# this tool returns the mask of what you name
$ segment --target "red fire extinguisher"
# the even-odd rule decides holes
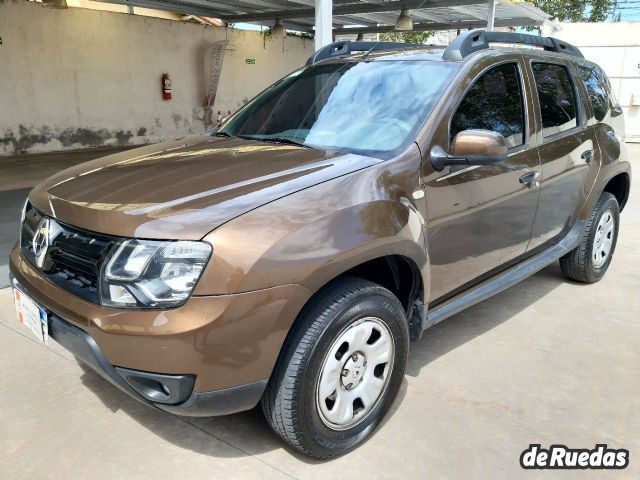
[[[162,95],[164,100],[171,100],[172,96],[171,89],[171,81],[170,77],[168,73],[163,73],[162,76]]]

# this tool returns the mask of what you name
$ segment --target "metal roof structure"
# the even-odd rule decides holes
[[[464,29],[485,27],[495,5],[494,27],[504,27],[540,25],[550,16],[531,4],[516,0],[332,0],[332,24],[334,33],[378,33],[392,31],[402,8],[406,8],[413,19],[414,31]],[[200,16],[218,18],[229,24],[242,22],[268,26],[272,26],[275,20],[281,20],[286,28],[311,33],[316,23],[316,6],[319,0],[100,0],[110,3],[150,8]]]

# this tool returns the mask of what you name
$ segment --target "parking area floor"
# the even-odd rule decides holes
[[[87,369],[57,345],[43,347],[17,322],[9,289],[0,290],[0,478],[14,479],[121,478],[274,478],[317,479],[358,477],[363,479],[386,478],[450,479],[465,478],[640,478],[640,218],[640,182],[637,174],[632,196],[622,216],[619,241],[611,267],[600,284],[584,285],[565,281],[556,263],[520,284],[439,324],[412,346],[406,377],[390,417],[367,443],[349,455],[327,462],[308,461],[283,445],[264,423],[259,409],[226,417],[203,419],[182,418],[151,409],[130,398]],[[520,453],[532,443],[566,445],[572,448],[592,448],[598,443],[630,450],[630,467],[622,471],[524,472],[519,465]],[[640,158],[640,145],[629,148],[634,159]]]

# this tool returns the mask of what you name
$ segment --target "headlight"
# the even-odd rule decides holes
[[[22,235],[23,227],[26,215],[27,207],[29,204],[29,198],[27,194],[27,197],[22,208],[21,215],[20,224],[19,237],[18,241],[20,246],[22,245]]]
[[[21,213],[21,221],[20,219],[21,224],[24,222],[26,214],[27,207],[29,203],[29,200],[28,195],[23,205]]]
[[[211,245],[203,242],[185,241],[166,242],[137,240],[123,240],[116,247],[106,261],[101,281],[101,298],[104,305],[129,308],[144,307],[170,307],[177,306],[185,302],[193,290],[202,273],[212,251]]]

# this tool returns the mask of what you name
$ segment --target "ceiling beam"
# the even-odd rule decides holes
[[[313,32],[314,30],[314,19],[297,19],[293,20],[284,20],[283,23],[287,29],[300,31]],[[367,21],[360,19],[356,19],[344,17],[337,17],[333,16],[333,27],[336,28],[353,25],[364,26],[375,26],[379,24],[379,22]],[[249,22],[245,22],[255,25],[259,25],[271,28],[274,22],[271,20],[259,20],[261,21]],[[225,22],[229,25],[235,25],[235,22]]]
[[[379,4],[367,3],[358,3],[342,5],[336,5],[333,9],[333,15],[348,15],[366,13],[376,13],[394,11],[400,11],[402,8],[423,10],[435,8],[445,8],[455,6],[478,5],[484,5],[488,1],[476,0],[435,0],[431,1],[419,0],[395,0]],[[274,11],[233,15],[228,15],[221,18],[226,21],[245,22],[293,18],[313,18],[315,14],[315,8],[297,8],[278,11]]]
[[[245,13],[259,11],[271,11],[271,10],[287,8],[287,2],[283,2],[276,0],[272,1],[266,0],[177,0],[179,1],[173,0],[173,2],[181,4],[188,4],[195,5],[200,7],[218,9],[220,5],[224,5],[225,8],[233,12],[243,12]],[[156,3],[164,3],[164,0],[160,0]]]
[[[151,9],[162,10],[187,15],[204,16],[208,17],[219,18],[224,15],[228,15],[229,11],[217,10],[211,7],[204,7],[177,2],[164,2],[160,3],[156,1],[135,0],[131,1],[127,0],[98,0],[104,3],[108,3],[147,8]]]
[[[347,16],[333,16],[333,23],[336,24],[352,25],[357,24],[355,25],[375,26],[382,22],[371,20],[365,17]]]
[[[180,3],[179,5],[174,2],[164,2],[160,5],[157,1],[151,0],[97,0],[108,3],[139,7],[173,12],[178,14],[199,16],[216,18],[220,18],[229,12],[218,8],[204,7],[190,3]],[[314,33],[312,22],[309,24],[300,23],[293,21],[285,20],[283,23],[287,29],[309,33]],[[256,23],[271,27],[274,23],[264,21]]]
[[[437,14],[432,13],[433,9],[428,10],[418,9],[410,10],[410,14],[415,21],[421,19],[426,21],[441,22],[445,22],[450,20]],[[384,4],[387,0],[366,0],[370,3],[380,4]],[[388,24],[391,23],[395,23],[397,16],[391,20],[379,21],[378,23]],[[395,12],[390,12],[385,16],[395,15]],[[459,6],[456,8],[465,8]]]
[[[467,21],[441,23],[414,23],[413,31],[425,31],[448,30],[482,28],[486,27],[486,20],[473,20]],[[335,33],[345,34],[386,33],[394,31],[395,27],[392,25],[382,25],[374,27],[353,27],[337,29],[334,30]],[[536,20],[529,18],[516,18],[512,19],[495,19],[495,27],[537,26],[543,23],[541,20]]]
[[[469,16],[473,18],[479,19],[486,20],[487,16],[487,13],[482,14],[474,12],[468,9],[461,7],[455,6],[457,7],[452,7],[453,10],[464,15]]]
[[[471,6],[486,8],[489,0],[364,0],[357,3],[353,0],[333,0],[333,23],[335,28],[345,24],[358,25],[358,27],[340,29],[340,33],[374,33],[392,31],[392,26],[399,10],[403,7],[410,9],[415,23],[414,30],[438,30],[486,27],[486,19],[478,8],[465,8]],[[182,14],[220,18],[228,23],[245,22],[272,26],[274,20],[280,18],[288,29],[313,32],[314,15],[313,0],[98,0],[112,3],[171,11]],[[527,26],[540,25],[547,15],[525,3],[508,2],[497,6],[497,18],[503,17],[495,26]],[[433,9],[445,9],[452,8],[456,13],[468,15],[467,20],[453,22],[440,11]],[[291,8],[284,5],[296,2],[300,7]],[[512,19],[504,19],[505,15]]]

